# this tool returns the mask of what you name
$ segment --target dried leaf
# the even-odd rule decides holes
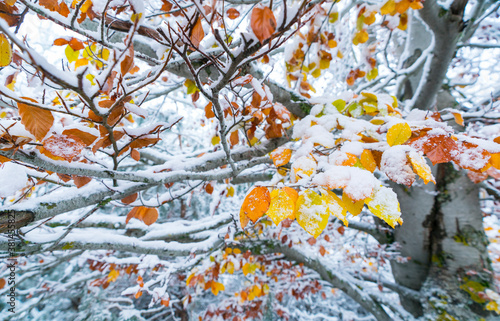
[[[275,31],[277,24],[275,17],[272,11],[269,7],[265,7],[261,8],[256,6],[252,11],[251,18],[251,27],[258,40],[263,44],[265,40],[269,39]]]
[[[373,173],[377,167],[377,164],[373,155],[371,151],[366,149],[361,153],[360,157],[360,161],[364,168]]]
[[[81,151],[86,147],[85,143],[81,141],[78,137],[74,136],[62,135],[53,135],[43,141],[43,147],[40,147],[41,154],[42,153],[50,158],[58,160],[65,160],[71,162],[76,156],[80,155]]]
[[[79,176],[73,175],[72,177],[74,182],[78,189],[82,187],[89,183],[92,179],[92,178],[84,176]]]
[[[158,210],[155,208],[150,208],[142,206],[138,207],[134,207],[128,214],[126,218],[126,225],[130,220],[131,218],[135,218],[143,222],[148,226],[154,223],[158,218]]]
[[[50,111],[20,103],[18,103],[18,111],[21,118],[21,122],[29,132],[35,136],[37,140],[41,141],[46,135],[49,131],[52,126],[54,121],[54,117]],[[22,97],[22,98],[36,102],[36,101],[26,97]]]
[[[91,134],[85,131],[75,128],[71,128],[73,129],[67,129],[62,132],[63,135],[74,136],[78,137],[83,143],[88,146],[92,144],[97,138],[97,136]]]
[[[198,17],[198,18],[194,26],[193,27],[190,39],[193,44],[195,47],[199,47],[200,42],[202,41],[205,36],[205,33],[202,26],[201,17]]]
[[[130,154],[132,158],[136,161],[139,161],[140,159],[140,152],[135,149],[132,149]]]
[[[233,20],[239,17],[240,15],[239,11],[234,8],[229,8],[231,9],[228,9],[226,13],[229,19]]]
[[[129,204],[133,202],[137,199],[138,195],[138,193],[134,193],[134,194],[129,195],[122,199],[121,198],[121,202],[125,204]]]

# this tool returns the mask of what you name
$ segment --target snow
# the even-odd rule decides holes
[[[17,191],[25,187],[28,182],[28,178],[26,172],[25,167],[11,162],[7,162],[0,166],[0,197],[6,197],[14,195]]]
[[[391,147],[385,151],[382,156],[380,169],[393,181],[399,184],[403,184],[409,186],[415,181],[415,175],[408,161],[407,157],[407,153],[413,149],[411,147],[404,145],[398,145]]]

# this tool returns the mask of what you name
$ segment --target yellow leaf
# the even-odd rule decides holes
[[[396,10],[396,5],[394,0],[389,0],[381,7],[380,11],[382,15],[392,14],[391,13]]]
[[[500,153],[493,153],[495,154],[491,154],[490,162],[494,168],[495,168],[500,170]]]
[[[116,281],[118,276],[119,276],[119,271],[117,270],[112,270],[108,275],[108,282],[114,282]]]
[[[397,222],[398,223],[402,224],[401,213],[399,203],[397,199],[397,195],[389,188],[382,186],[380,186],[375,192],[372,197],[367,199],[366,203],[370,211],[376,216],[383,220],[389,225],[394,228]]]
[[[231,274],[233,274],[235,269],[234,264],[233,262],[229,261],[227,264],[227,272]]]
[[[294,161],[294,162],[292,166],[292,182],[295,183],[296,181],[301,179],[305,177],[309,177],[316,171],[317,165],[315,160],[311,157],[305,156],[303,156]]]
[[[296,204],[296,219],[300,226],[316,239],[326,227],[330,213],[326,210],[328,207],[319,194],[311,190],[305,190],[299,197]]]
[[[68,45],[65,50],[65,54],[69,62],[71,63],[77,60],[79,56],[79,50],[74,50]]]
[[[346,212],[345,206],[341,199],[334,193],[330,191],[323,190],[321,191],[322,195],[321,198],[327,207],[326,211],[331,215],[333,215],[343,222],[345,226],[348,226],[348,222],[346,218],[347,210]]]
[[[452,112],[453,116],[454,116],[455,120],[456,123],[462,126],[464,126],[464,120],[461,113],[457,112]]]
[[[366,30],[364,29],[356,33],[355,38],[354,36],[353,43],[354,45],[358,45],[360,43],[364,43],[369,40],[369,36]]]
[[[374,79],[378,76],[378,69],[376,68],[374,68],[368,72],[366,76],[367,80],[370,81]]]
[[[233,197],[235,192],[235,190],[233,186],[229,186],[227,189],[227,192],[226,197]]]
[[[4,67],[9,65],[11,63],[12,59],[12,52],[10,44],[4,34],[0,34],[0,67]]]
[[[275,189],[270,193],[271,202],[268,210],[266,214],[277,226],[283,220],[288,218],[293,220],[295,217],[294,213],[295,211],[295,204],[296,198],[291,197],[284,189]],[[289,188],[294,191],[296,190]]]
[[[360,161],[364,168],[373,173],[375,170],[377,166],[376,162],[371,151],[366,149],[361,153],[360,160]]]
[[[224,285],[222,283],[218,282],[212,281],[211,285],[211,289],[212,293],[216,296],[218,295],[219,291],[224,291],[225,289]]]
[[[214,146],[220,143],[220,137],[218,136],[213,136],[211,142],[213,146],[214,144]]]
[[[417,174],[417,175],[423,179],[425,184],[426,184],[431,181],[435,184],[436,184],[436,182],[431,172],[430,168],[427,164],[425,160],[420,154],[415,151],[411,151],[408,156],[409,159],[413,167],[413,169]]]
[[[353,200],[344,192],[342,196],[342,201],[345,208],[350,213],[354,216],[356,216],[360,214],[362,210],[364,205],[364,201],[363,200],[355,201]]]
[[[390,128],[389,129],[387,133],[387,143],[391,146],[404,144],[411,136],[411,130],[410,126],[406,123],[399,123],[395,125],[394,125]]]

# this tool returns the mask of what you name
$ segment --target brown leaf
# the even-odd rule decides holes
[[[84,186],[89,183],[92,179],[92,178],[84,176],[79,176],[73,175],[73,180],[78,189]]]
[[[37,140],[41,141],[46,135],[52,126],[54,121],[54,117],[50,111],[20,103],[18,103],[18,111],[21,118],[21,122],[29,132],[35,136]],[[23,99],[30,100],[36,103],[36,101],[26,97],[22,97]]]
[[[57,175],[63,182],[67,182],[71,180],[73,178],[70,175],[57,173]]]
[[[145,137],[147,138],[139,138],[131,142],[129,146],[134,149],[137,149],[152,145],[157,143],[160,139],[161,138],[149,138]]]
[[[154,208],[150,208],[142,206],[138,207],[134,207],[128,214],[126,218],[126,225],[130,220],[131,218],[135,218],[143,222],[148,226],[154,223],[158,218],[158,210]]]
[[[230,140],[231,146],[233,146],[237,144],[238,144],[239,140],[239,137],[238,130],[235,131],[230,134]]]
[[[71,38],[71,39],[68,43],[71,48],[75,51],[84,49],[85,48],[82,41],[79,41],[81,40],[75,38]]]
[[[123,60],[120,65],[121,69],[121,74],[124,75],[128,73],[132,68],[133,64],[133,56],[127,55]]]
[[[272,11],[269,7],[264,7],[262,8],[256,7],[252,10],[251,19],[251,27],[254,33],[262,45],[265,40],[269,39],[275,31],[277,23],[274,15]]]
[[[439,163],[446,163],[452,160],[451,152],[458,149],[456,142],[451,138],[447,136],[443,135],[430,136],[425,135],[425,136],[415,138],[410,140],[409,144],[416,149],[422,151],[431,161],[435,165]]]
[[[201,20],[201,18],[199,17],[194,25],[192,30],[190,39],[193,44],[195,47],[199,47],[200,42],[202,41],[205,35],[202,25]]]
[[[228,9],[226,13],[229,19],[233,20],[239,17],[240,15],[239,11],[234,8],[229,8],[231,9]]]
[[[39,148],[42,153],[52,159],[70,161],[80,154],[82,150],[86,147],[85,143],[75,136],[61,135],[53,135],[43,141],[43,146]]]
[[[322,257],[323,256],[326,254],[326,250],[323,245],[320,245],[319,251]]]
[[[97,138],[98,137],[89,133],[76,128],[72,128],[74,129],[67,129],[62,132],[63,135],[74,136],[78,137],[84,144],[88,146],[92,144]]]
[[[138,195],[138,193],[135,193],[130,195],[125,197],[126,198],[121,199],[121,202],[125,204],[129,204],[133,202],[137,199]]]
[[[207,119],[209,119],[215,117],[215,115],[212,108],[213,104],[214,103],[210,102],[205,106],[205,115]]]
[[[163,3],[161,9],[162,11],[167,12],[171,11],[171,10],[173,6],[171,2],[170,4],[170,2],[166,0],[162,0]]]
[[[137,161],[141,160],[140,159],[140,152],[135,149],[132,149],[130,154],[133,159]]]

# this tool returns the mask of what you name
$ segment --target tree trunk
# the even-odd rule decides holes
[[[434,194],[431,185],[413,187],[407,190],[397,189],[403,215],[404,224],[396,230],[394,241],[400,243],[402,256],[411,256],[410,261],[404,264],[392,262],[393,274],[397,283],[421,292],[423,296],[421,302],[402,297],[401,302],[405,309],[416,316],[424,315],[434,320],[465,320],[476,320],[492,317],[484,308],[484,301],[479,293],[491,287],[493,276],[487,250],[487,240],[482,224],[482,214],[479,204],[478,186],[471,182],[466,175],[455,170],[451,164],[438,164]]]

